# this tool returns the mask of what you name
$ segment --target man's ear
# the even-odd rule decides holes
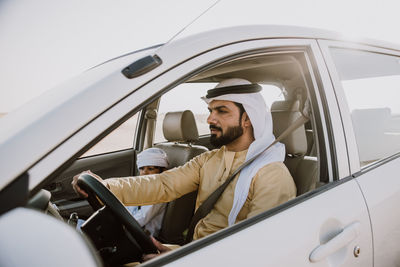
[[[249,117],[245,111],[242,116],[242,125],[245,127],[252,127],[251,121],[250,121]]]

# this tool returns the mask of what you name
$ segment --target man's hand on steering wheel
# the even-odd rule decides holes
[[[130,251],[127,255],[127,250],[122,247],[116,250],[112,256],[105,256],[112,263],[129,260],[137,261],[142,259],[142,254],[158,254],[158,249],[148,235],[144,231],[140,225],[124,206],[116,197],[105,185],[103,181],[99,176],[95,175],[89,171],[80,174],[74,177],[72,185],[77,193],[87,198],[89,203],[96,212],[93,214],[81,228],[94,242],[98,250],[103,250],[111,246],[125,246],[128,244],[132,247],[127,249]],[[98,237],[102,228],[107,229],[100,225],[107,220],[107,216],[122,227],[111,227],[114,229],[119,229],[126,233],[125,236],[114,241]],[[118,232],[115,237],[119,236]]]
[[[72,181],[71,183],[74,190],[78,195],[84,198],[88,198],[88,194],[83,189],[78,186],[77,182],[80,175],[85,174],[89,174],[100,181],[101,182],[103,182],[103,179],[99,176],[95,174],[89,170],[82,172],[77,175],[74,176]]]

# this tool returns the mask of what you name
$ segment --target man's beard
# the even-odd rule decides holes
[[[220,137],[217,137],[216,134],[211,134],[210,138],[210,142],[213,146],[218,147],[229,144],[238,138],[243,135],[243,129],[240,125],[232,127],[229,127],[226,132],[227,133],[222,133],[222,129],[218,127],[211,125],[210,124],[210,129],[212,128],[220,130],[222,134]]]

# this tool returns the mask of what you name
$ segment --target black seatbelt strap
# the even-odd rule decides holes
[[[290,126],[272,143],[266,148],[262,151],[238,167],[230,177],[212,193],[208,197],[200,206],[196,211],[192,218],[191,223],[190,223],[185,241],[185,245],[186,244],[192,241],[195,227],[199,221],[207,215],[213,208],[215,204],[218,200],[226,188],[229,184],[241,170],[247,166],[254,161],[257,157],[263,153],[271,147],[285,138],[288,134],[292,132],[305,123],[309,120],[309,104],[306,100],[302,114],[294,123]]]
[[[241,170],[252,162],[259,154],[244,163],[235,170],[233,174],[221,185],[212,193],[209,196],[200,206],[196,211],[192,218],[191,222],[188,229],[187,235],[185,240],[185,244],[191,242],[193,238],[194,230],[195,226],[197,225],[198,221],[205,217],[212,209],[217,201],[220,197],[226,188],[229,184]],[[272,145],[271,144],[267,149]]]

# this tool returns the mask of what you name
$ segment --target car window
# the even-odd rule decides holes
[[[138,113],[127,120],[117,128],[114,130],[95,145],[84,154],[80,157],[84,157],[91,156],[111,152],[125,149],[132,148],[134,140],[134,136],[138,120]]]
[[[400,57],[369,52],[344,49],[340,48],[331,48],[332,55],[342,84],[350,112],[358,148],[361,167],[381,159],[392,155],[400,151],[400,109],[399,100],[400,92]]]
[[[162,96],[160,102],[157,118],[156,130],[154,140],[155,143],[166,141],[162,131],[162,125],[164,117],[167,112],[190,110],[193,112],[196,122],[199,134],[200,135],[209,134],[209,127],[207,123],[208,112],[207,105],[200,97],[207,95],[207,90],[214,88],[217,83],[185,83],[176,87]],[[284,99],[284,95],[281,89],[274,85],[262,85],[263,89],[261,92],[269,108],[274,101],[275,101]]]

